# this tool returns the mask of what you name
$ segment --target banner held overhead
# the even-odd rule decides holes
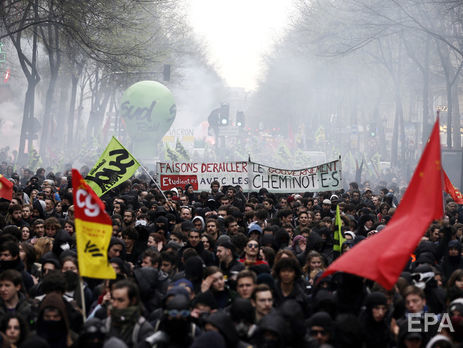
[[[217,180],[221,186],[238,185],[242,187],[243,191],[257,191],[264,188],[271,192],[280,193],[315,192],[337,190],[342,189],[342,172],[341,159],[302,169],[280,169],[253,162],[212,162],[202,163],[198,162],[184,163],[177,162],[171,163],[162,162],[157,164],[158,179],[162,190],[169,190],[178,186],[192,185],[195,191],[209,190],[211,182]]]
[[[326,163],[313,167],[295,170],[281,169],[250,162],[249,169],[249,191],[257,191],[264,188],[271,192],[280,193],[317,192],[338,190],[342,188],[341,171],[341,160],[337,160]]]

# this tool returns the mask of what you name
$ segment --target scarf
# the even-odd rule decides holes
[[[112,325],[119,333],[122,340],[127,343],[131,342],[131,337],[133,329],[141,315],[140,308],[137,306],[130,306],[123,309],[111,308],[111,321]]]

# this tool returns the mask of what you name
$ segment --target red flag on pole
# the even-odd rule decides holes
[[[0,198],[3,198],[8,200],[11,201],[13,196],[13,183],[6,178],[2,175],[0,173]]]
[[[110,264],[108,260],[107,252],[112,234],[112,220],[106,212],[104,204],[76,169],[72,169],[72,173],[73,195],[75,211],[75,228],[77,251],[79,267],[79,272],[82,277],[86,277],[102,279],[115,279],[116,275],[114,269]]]
[[[376,281],[386,289],[392,288],[417,245],[431,222],[443,216],[443,205],[442,194],[443,188],[441,164],[441,154],[439,132],[439,118],[437,118],[429,139],[407,189],[395,213],[385,229],[362,242],[344,254],[329,266],[322,276],[323,277],[339,271],[353,274]]]
[[[445,189],[445,190],[452,198],[457,204],[463,204],[463,196],[459,190],[454,187],[444,170],[442,170],[444,179]]]

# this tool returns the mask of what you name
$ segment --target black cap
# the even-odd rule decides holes
[[[235,247],[232,242],[226,239],[223,240],[222,240],[217,243],[217,247],[221,246],[225,248],[230,249],[234,253]]]

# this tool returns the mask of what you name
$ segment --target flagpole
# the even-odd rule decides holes
[[[86,321],[86,307],[85,303],[84,288],[83,279],[79,274],[79,283],[81,299],[82,308],[83,320],[84,325]]]
[[[140,163],[140,166],[145,172],[154,183],[156,186],[160,191],[165,200],[167,201],[167,197],[166,197],[158,184],[154,179],[149,173],[146,168],[142,165]]]
[[[251,191],[250,186],[251,188],[251,179],[250,181],[251,175],[250,167],[251,161],[251,157],[249,153],[248,154],[248,160],[247,164],[248,168],[248,187],[247,198],[249,201]]]
[[[446,186],[445,183],[444,175],[447,176],[443,168],[443,158],[441,158],[441,162],[442,162],[440,165],[442,169],[441,174],[442,179],[444,183],[444,191],[442,194],[443,198],[442,203],[443,211],[445,211],[445,207],[446,203],[444,198],[445,198],[444,194]],[[439,106],[436,111],[436,120],[439,124],[439,135],[440,133],[440,112],[441,110]],[[451,132],[451,129],[450,124],[448,121],[447,128],[447,133]],[[461,174],[461,184],[463,187],[463,171]],[[447,142],[447,147],[449,147],[449,142]],[[462,152],[462,161],[463,161],[463,150]],[[441,150],[441,157],[442,155],[442,148]],[[462,166],[463,166],[463,162],[462,162]]]

